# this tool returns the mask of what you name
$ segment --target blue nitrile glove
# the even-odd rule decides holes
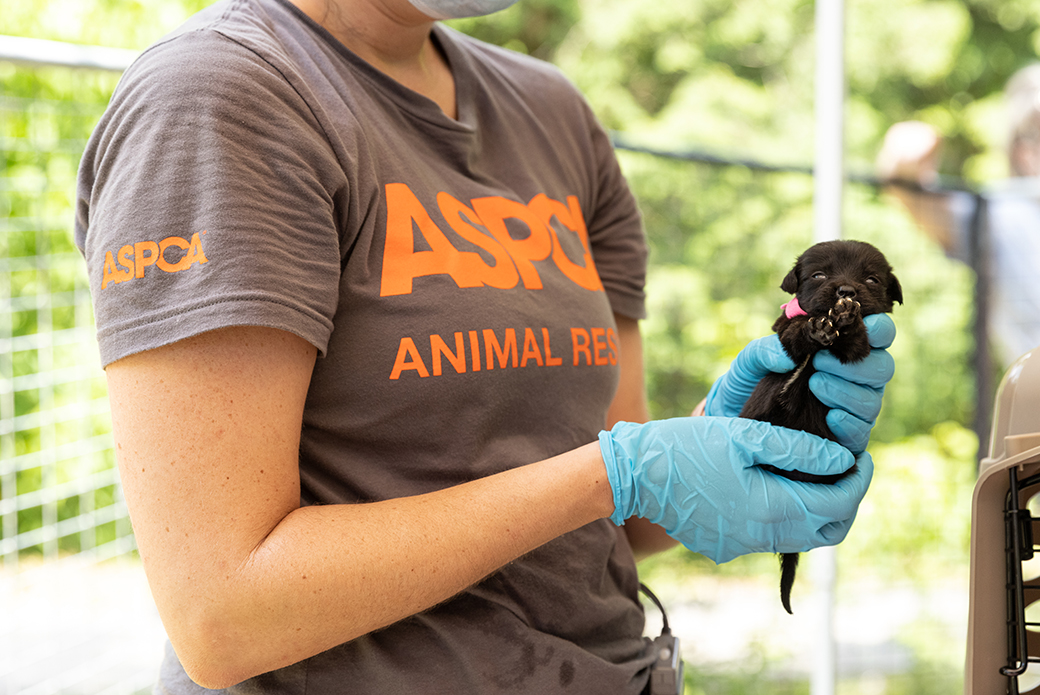
[[[867,446],[871,430],[880,412],[884,390],[894,373],[894,361],[887,349],[894,341],[896,330],[892,319],[886,314],[874,314],[864,318],[872,350],[869,356],[860,362],[844,365],[829,351],[821,351],[814,356],[813,365],[817,371],[810,377],[809,388],[819,400],[831,408],[826,417],[828,426],[839,442],[855,453],[863,452]]]
[[[771,373],[786,373],[794,370],[796,366],[782,346],[777,335],[773,334],[751,341],[741,350],[731,364],[729,370],[715,381],[706,398],[705,416],[737,417],[760,380]]]
[[[841,445],[809,434],[750,419],[710,417],[686,417],[640,424],[621,422],[598,436],[616,508],[610,519],[619,526],[632,516],[645,518],[659,525],[689,549],[722,563],[747,553],[764,552],[794,553],[841,542],[847,534],[873,474],[873,460],[865,453],[856,458]],[[831,485],[794,482],[761,468],[757,464],[770,464],[782,469],[825,475],[845,472],[856,460],[857,471]]]
[[[810,390],[825,404],[832,408],[827,417],[828,425],[840,443],[856,453],[865,450],[871,430],[879,413],[884,387],[894,374],[894,362],[886,349],[894,342],[896,330],[892,319],[886,314],[874,314],[864,318],[869,342],[874,349],[863,361],[843,366],[829,351],[823,350],[816,354],[813,363],[818,373],[810,377]],[[706,399],[705,415],[733,417],[738,415],[760,379],[771,372],[785,373],[793,370],[795,366],[781,345],[778,336],[774,334],[752,341],[740,352],[726,373],[715,382]]]

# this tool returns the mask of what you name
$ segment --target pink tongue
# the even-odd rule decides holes
[[[797,316],[808,315],[801,307],[796,297],[789,302],[781,306],[784,311],[786,318],[791,319]]]

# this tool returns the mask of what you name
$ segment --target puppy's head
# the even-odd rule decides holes
[[[782,282],[781,287],[784,291],[796,295],[800,306],[811,316],[825,315],[840,297],[848,297],[860,303],[861,315],[867,315],[891,311],[895,302],[903,302],[901,286],[883,254],[873,246],[865,242],[841,240],[818,243],[804,252]]]

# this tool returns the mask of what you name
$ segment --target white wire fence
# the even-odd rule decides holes
[[[0,695],[130,695],[148,692],[155,680],[164,633],[135,554],[135,544],[114,461],[104,377],[99,363],[86,270],[72,239],[76,169],[86,141],[132,52],[0,36]]]
[[[135,548],[114,465],[103,377],[97,357],[89,292],[82,260],[72,241],[71,227],[74,211],[74,177],[82,148],[128,56],[122,52],[0,36],[0,334],[0,564],[9,571],[28,561],[78,555],[94,561],[130,554]]]

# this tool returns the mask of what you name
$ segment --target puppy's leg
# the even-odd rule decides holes
[[[811,357],[816,351],[843,343],[839,340],[847,330],[854,334],[857,321],[861,324],[859,306],[853,299],[841,298],[827,316],[811,317],[785,322],[778,320],[774,326],[788,354],[801,365],[786,383],[783,392],[786,415],[773,423],[785,426],[793,426],[823,437],[834,438],[825,422],[826,408],[813,397],[808,387],[808,378],[814,370],[811,365]],[[798,553],[782,553],[778,555],[781,569],[780,594],[783,608],[792,615],[791,597],[800,557]],[[833,483],[844,475],[822,476],[793,471],[783,471],[772,469],[775,473],[792,480],[815,483]]]
[[[835,325],[840,328],[840,338],[828,348],[842,363],[847,364],[861,360],[869,355],[871,349],[864,322],[860,304],[854,300],[841,297],[829,314]]]
[[[832,319],[826,316],[809,318],[806,324],[806,330],[808,338],[812,341],[822,346],[830,346],[839,336],[839,331]]]
[[[861,319],[859,302],[847,297],[842,297],[837,300],[834,307],[829,311],[828,316],[834,324],[835,328],[840,329],[852,325]]]

